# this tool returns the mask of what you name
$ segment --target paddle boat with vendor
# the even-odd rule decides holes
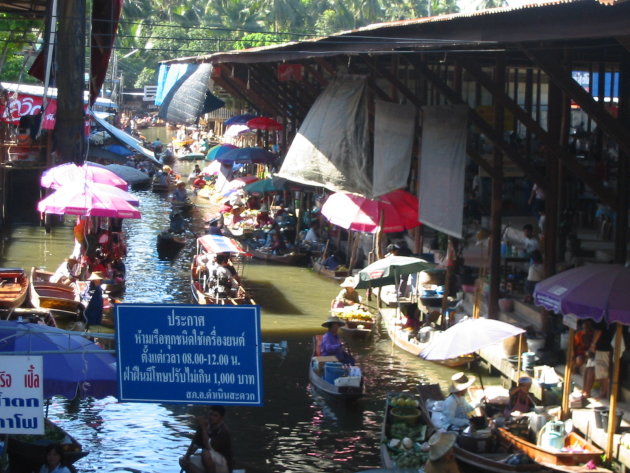
[[[243,286],[241,276],[246,253],[235,240],[219,235],[213,235],[209,234],[197,239],[196,251],[191,264],[191,289],[194,300],[198,304],[234,305],[255,304],[255,302]]]

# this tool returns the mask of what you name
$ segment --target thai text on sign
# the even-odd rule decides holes
[[[121,304],[116,306],[116,335],[118,362],[119,396],[120,401],[248,405],[262,405],[262,375],[260,313],[258,306],[209,306],[187,305]]]
[[[43,383],[43,365],[42,356],[0,356],[0,434],[27,434],[40,435],[44,434]]]

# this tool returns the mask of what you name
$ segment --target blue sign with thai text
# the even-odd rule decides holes
[[[258,306],[247,305],[237,306],[134,304],[116,304],[116,336],[118,367],[119,401],[240,405],[262,405],[262,368],[260,311]]]

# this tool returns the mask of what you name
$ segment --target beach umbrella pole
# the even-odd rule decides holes
[[[572,367],[574,344],[574,336],[575,330],[571,327],[569,330],[569,338],[567,352],[567,357],[563,382],[563,391],[561,407],[561,419],[565,420],[569,417],[570,411],[570,393],[571,389]]]
[[[621,359],[621,355],[622,325],[616,322],[615,340],[613,356],[614,356],[612,385],[610,389],[609,415],[608,420],[608,435],[606,449],[606,456],[611,461],[612,457],[614,434],[617,420],[616,417],[617,395],[619,387],[619,383]]]

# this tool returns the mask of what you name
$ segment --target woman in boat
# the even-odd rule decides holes
[[[519,378],[517,386],[511,389],[509,395],[509,406],[506,415],[508,415],[516,411],[523,413],[529,412],[533,410],[535,406],[535,404],[530,394],[530,389],[532,385],[532,378],[526,376]]]
[[[454,454],[453,448],[458,434],[451,432],[437,432],[430,437],[428,442],[429,446],[429,459],[424,468],[425,473],[461,473]]]
[[[323,335],[323,336],[319,351],[321,356],[335,356],[342,363],[351,365],[355,365],[355,360],[345,349],[338,333],[340,327],[346,325],[344,321],[337,317],[333,316],[321,325],[329,330]]]
[[[443,407],[443,419],[444,425],[440,426],[449,430],[462,430],[469,425],[469,415],[479,406],[473,406],[466,400],[466,396],[468,389],[477,379],[473,376],[467,376],[464,372],[459,372],[451,377],[451,385],[449,389],[450,394],[444,402]]]
[[[98,272],[93,272],[89,278],[88,277],[89,284],[82,296],[82,300],[85,305],[84,317],[88,326],[93,325],[98,325],[101,323],[103,314],[103,292],[101,284],[104,276]]]
[[[179,461],[181,468],[190,473],[227,473],[232,471],[233,467],[232,441],[230,432],[224,421],[226,411],[223,406],[211,406],[207,416],[201,416],[197,417],[198,426],[194,437],[186,453]],[[194,453],[201,448],[201,454]]]
[[[186,189],[186,183],[182,181],[178,181],[176,185],[176,188],[172,195],[173,202],[177,202],[182,203],[186,202],[188,199],[188,195]]]
[[[361,304],[361,298],[359,294],[355,288],[357,282],[355,278],[351,276],[344,278],[344,281],[340,284],[341,290],[335,299],[332,304],[333,308],[342,308]]]
[[[50,282],[68,284],[72,283],[76,281],[80,271],[79,263],[77,259],[73,257],[70,257],[65,259],[53,274],[50,278]]]
[[[40,469],[38,473],[70,473],[70,469],[64,465],[64,452],[62,447],[58,444],[52,444],[47,447],[46,452],[46,460]]]

